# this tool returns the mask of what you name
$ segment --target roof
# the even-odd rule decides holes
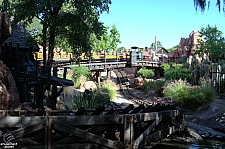
[[[12,43],[12,47],[14,48],[18,46],[17,45],[18,43],[20,48],[28,50],[28,49],[32,49],[32,52],[37,51],[38,51],[39,48],[37,44],[35,43],[30,34],[25,28],[21,22],[19,23],[18,23],[16,28],[12,30],[12,35],[3,43],[3,47],[5,44],[9,45],[9,43]]]

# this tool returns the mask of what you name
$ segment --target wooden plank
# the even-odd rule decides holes
[[[36,116],[34,117],[0,117],[0,128],[11,127],[24,127],[30,125],[32,125],[39,122],[45,121],[47,119],[46,117]]]
[[[123,146],[122,142],[118,141],[113,141],[96,135],[91,133],[84,130],[81,130],[77,128],[73,127],[69,125],[65,125],[65,123],[62,123],[54,122],[54,128],[60,131],[63,131],[85,139],[89,140],[98,144],[104,145],[104,146],[115,149],[115,148],[118,149],[123,148]]]
[[[15,139],[19,138],[34,132],[44,128],[47,126],[42,125],[47,121],[43,121],[41,122],[40,122],[30,125],[26,127],[20,128],[11,132],[11,133]]]
[[[154,120],[159,117],[160,113],[158,112],[153,112],[149,113],[140,113],[135,115],[135,122],[142,122],[147,121]]]
[[[78,143],[74,144],[65,144],[53,145],[52,148],[57,149],[110,149],[107,147],[105,147],[101,145],[90,143]]]
[[[161,121],[162,120],[162,116],[158,116],[160,117],[156,117],[156,120],[142,133],[134,142],[134,146],[137,147],[138,147],[140,143],[145,139],[143,138],[147,138],[145,137],[150,134],[153,128],[158,125]]]
[[[20,138],[15,141],[15,143],[16,141],[18,145],[23,145],[30,146],[28,145],[34,146],[32,145],[36,146],[39,146],[44,145],[40,143],[35,141],[28,138]]]
[[[180,111],[178,110],[170,110],[166,111],[163,111],[163,115],[165,115],[169,117],[175,117],[179,115],[180,113]]]
[[[110,124],[123,124],[124,120],[124,115],[91,115],[93,116],[87,115],[82,115],[78,116],[51,116],[53,120],[53,122],[57,121],[58,123],[62,123],[72,125],[70,124],[77,125],[93,125]]]
[[[148,145],[154,143],[154,141],[159,141],[159,139],[160,141],[162,134],[164,139],[166,137],[171,134],[172,134],[180,129],[176,128],[178,127],[173,126],[168,128],[167,128],[162,131],[164,132],[159,131],[152,133],[145,137],[142,143],[141,142],[142,147],[144,145]]]

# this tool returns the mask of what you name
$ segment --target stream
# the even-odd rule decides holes
[[[182,144],[178,143],[166,142],[160,143],[158,144],[154,147],[151,149],[225,149],[225,142],[218,141],[214,140],[204,140],[197,143],[193,144]]]

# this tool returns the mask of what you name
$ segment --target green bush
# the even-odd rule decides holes
[[[116,85],[111,81],[107,80],[102,83],[101,91],[107,93],[109,96],[111,100],[115,99],[117,93],[116,89]]]
[[[91,73],[90,71],[85,68],[87,67],[81,66],[79,67],[72,67],[72,74],[71,79],[74,83],[74,87],[77,88],[79,87],[82,82],[84,82],[89,81],[91,77]]]
[[[141,89],[146,93],[148,93],[150,90],[154,90],[155,91],[155,95],[158,96],[162,96],[163,94],[163,87],[165,83],[165,81],[163,80],[155,80],[157,81],[148,82],[144,81],[143,86],[142,84]]]
[[[164,69],[164,73],[165,72],[171,69],[171,65],[168,63],[164,63],[162,65],[161,63],[161,67]]]
[[[177,67],[172,69],[171,69],[165,72],[164,75],[165,79],[168,80],[179,80],[179,79],[183,80],[187,80],[189,83],[191,80],[191,74],[190,70],[189,70],[185,68],[181,68]]]
[[[87,96],[83,96],[80,98],[75,98],[73,101],[74,109],[77,109],[81,107],[85,107],[87,109],[95,109],[100,106],[106,104],[110,102],[110,98],[108,94],[100,93],[102,92],[96,91],[98,92],[94,92],[94,93]]]
[[[141,68],[138,72],[137,70],[137,75],[142,77],[145,78],[150,78],[154,76],[154,72],[153,71],[149,69],[145,69]]]
[[[214,89],[209,85],[211,84],[205,84],[200,86],[190,87],[186,81],[178,80],[174,80],[176,81],[170,81],[166,82],[165,86],[163,91],[166,97],[167,96],[171,98],[171,99],[175,101],[183,108],[191,109],[195,109],[205,105],[212,101],[214,98],[215,93]]]

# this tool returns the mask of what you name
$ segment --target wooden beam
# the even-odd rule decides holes
[[[147,121],[154,120],[159,117],[160,113],[158,112],[153,112],[149,113],[140,113],[135,115],[135,122],[142,122]]]
[[[145,139],[143,138],[147,138],[145,137],[150,134],[153,128],[158,125],[161,121],[162,120],[162,116],[158,116],[160,117],[156,117],[156,120],[142,133],[134,142],[135,149],[136,148],[138,148],[139,144]]]
[[[26,127],[20,128],[11,132],[11,133],[15,139],[19,138],[34,132],[44,128],[47,126],[42,125],[47,121],[43,121],[41,122],[40,122],[30,125]]]
[[[54,122],[55,121],[59,123],[72,125],[71,124],[78,126],[76,125],[93,125],[108,124],[112,125],[113,124],[123,124],[124,120],[124,115],[91,115],[93,116],[87,115],[81,115],[77,116],[51,116]]]
[[[115,149],[115,148],[118,149],[123,148],[123,144],[119,141],[113,141],[96,135],[91,133],[84,130],[81,130],[77,128],[67,125],[66,125],[63,123],[59,123],[54,121],[54,123],[53,127],[58,130],[66,132],[70,134],[72,134],[79,137],[89,140],[98,144],[100,144],[110,148]]]
[[[57,149],[110,149],[107,147],[105,147],[101,145],[92,143],[78,143],[74,144],[56,144],[58,145],[54,144],[52,147],[52,148]]]
[[[25,127],[29,125],[32,125],[36,123],[45,121],[48,119],[45,117],[0,117],[0,128],[11,127]]]
[[[134,137],[134,125],[133,127],[134,122],[134,118],[133,116],[125,115],[124,118],[124,122],[125,120],[124,125],[124,144],[126,149],[133,149]]]

